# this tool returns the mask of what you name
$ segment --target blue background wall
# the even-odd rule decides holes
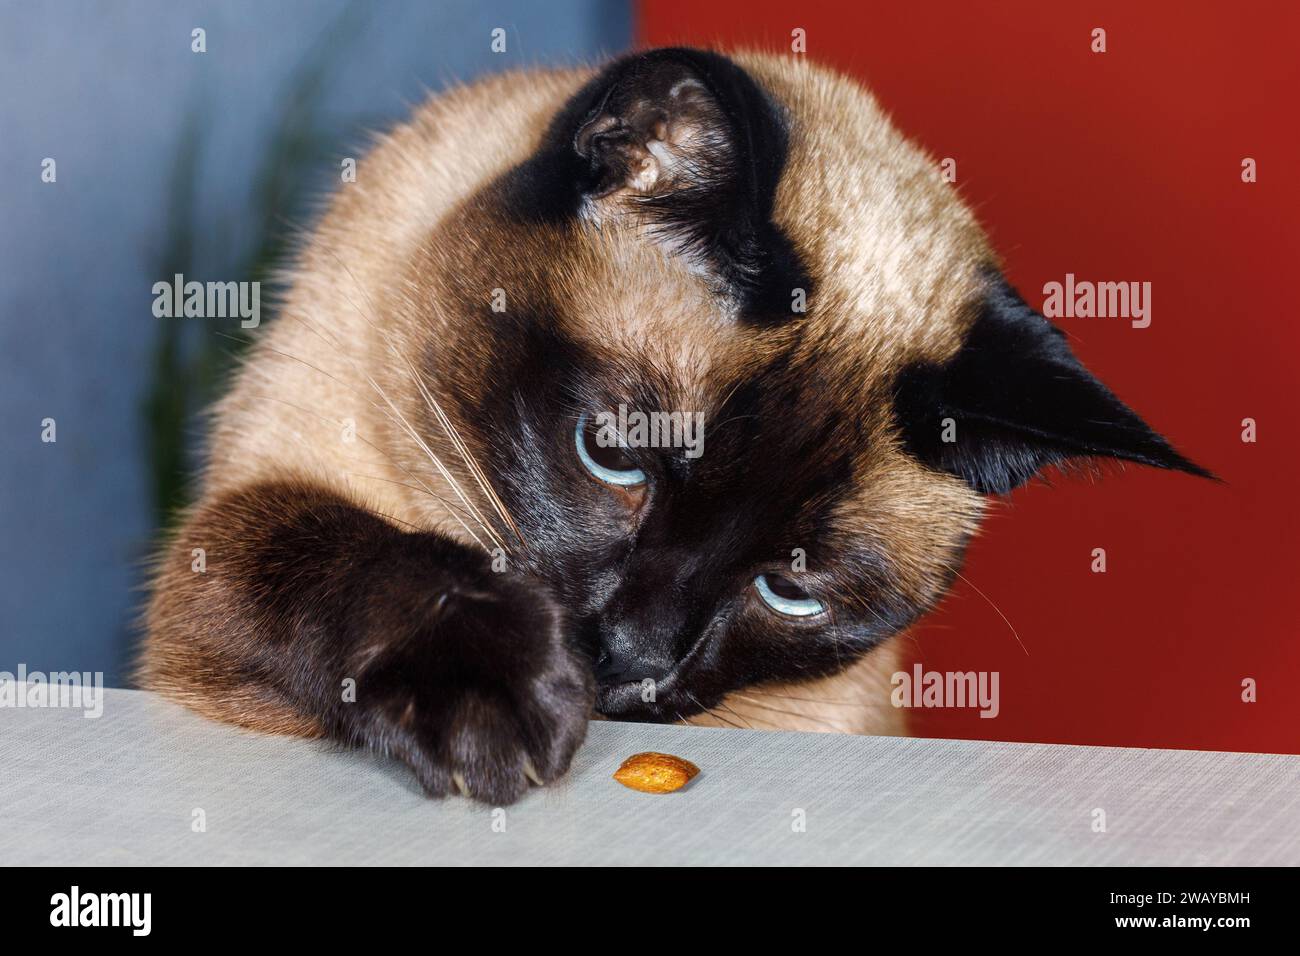
[[[144,406],[159,329],[150,291],[169,252],[170,190],[187,127],[195,134],[194,196],[188,232],[196,279],[243,279],[230,273],[258,241],[259,200],[256,176],[306,58],[318,54],[324,65],[313,125],[333,158],[356,154],[367,130],[390,124],[429,89],[513,66],[589,59],[627,47],[633,29],[627,3],[592,0],[486,3],[463,0],[351,3],[327,0],[0,4],[0,634],[0,670],[104,670],[109,685],[126,682],[143,570],[155,530]],[[48,156],[57,161],[57,183],[41,182],[41,161]],[[57,443],[41,443],[41,420],[57,420]],[[191,29],[205,28],[207,53],[191,52]],[[507,52],[491,52],[491,30],[506,29]]]

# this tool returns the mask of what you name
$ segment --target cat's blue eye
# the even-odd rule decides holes
[[[779,575],[759,574],[754,581],[755,589],[762,600],[770,607],[780,613],[788,616],[805,617],[822,613],[825,609],[823,604],[809,595],[787,578]]]
[[[601,443],[600,438],[601,429],[583,412],[578,421],[575,433],[575,442],[578,456],[583,465],[594,477],[608,484],[627,487],[644,484],[646,480],[645,472],[636,466],[625,448],[614,442]]]

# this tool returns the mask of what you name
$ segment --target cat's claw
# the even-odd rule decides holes
[[[471,795],[462,773],[455,771],[452,775],[452,780],[460,794],[465,797],[470,797]]]
[[[531,759],[526,758],[524,762],[523,770],[526,777],[534,784],[538,786],[544,786],[545,784],[541,778],[533,764]]]

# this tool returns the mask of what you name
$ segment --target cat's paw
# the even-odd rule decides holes
[[[563,775],[584,738],[593,707],[594,687],[591,664],[566,641],[564,614],[545,588],[525,579],[489,573],[444,589],[428,603],[421,626],[383,649],[362,670],[356,691],[363,710],[362,732],[368,744],[399,756],[413,769],[427,793],[439,796],[458,792],[498,806],[516,801],[534,784],[544,785]]]

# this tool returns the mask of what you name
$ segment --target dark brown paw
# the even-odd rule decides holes
[[[367,744],[404,759],[429,794],[439,796],[458,792],[497,806],[516,801],[534,784],[543,785],[563,776],[585,735],[595,696],[591,666],[566,640],[564,617],[546,589],[528,580],[487,572],[471,581],[458,582],[428,603],[426,623],[374,655],[361,671],[357,683],[358,726]]]

